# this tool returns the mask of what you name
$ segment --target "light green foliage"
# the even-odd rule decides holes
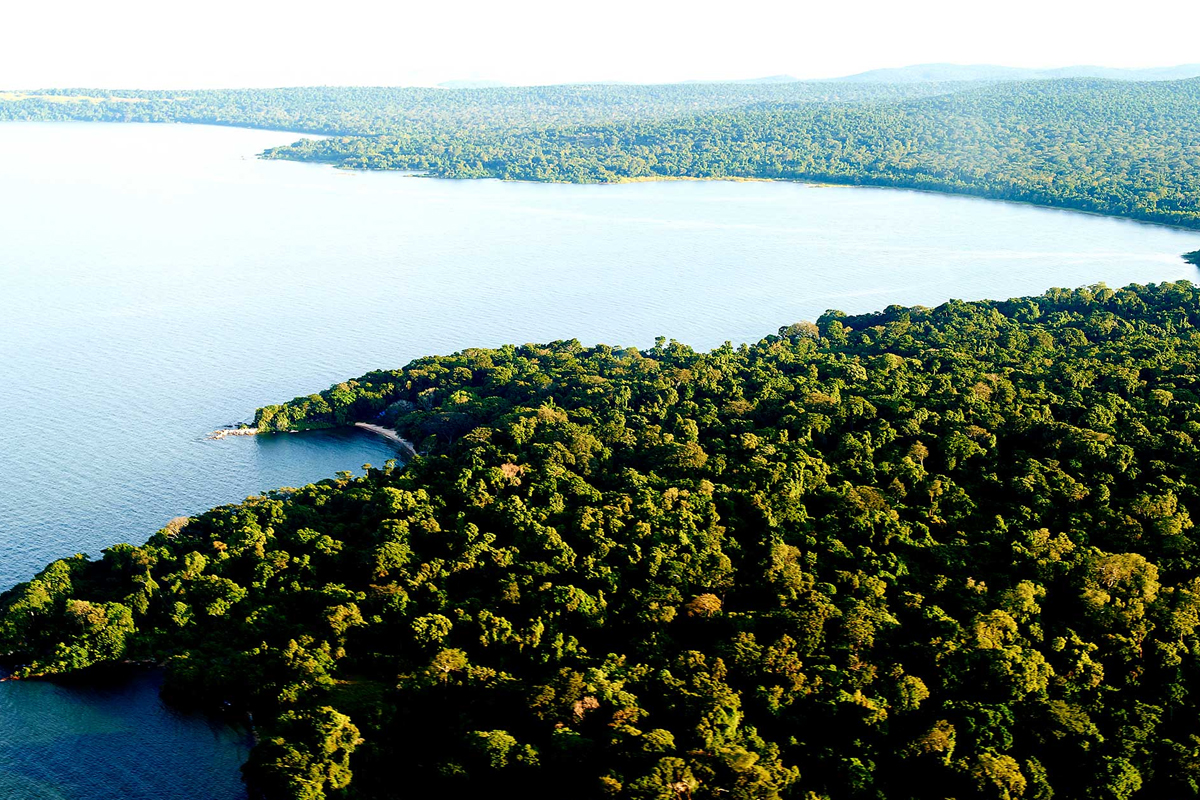
[[[479,756],[483,758],[490,769],[497,770],[516,765],[536,766],[538,762],[536,751],[528,745],[521,745],[512,735],[502,730],[475,731],[468,735]]]
[[[310,711],[300,712],[289,711],[271,726],[277,735],[266,738],[254,749],[251,760],[244,768],[248,779],[261,789],[268,797],[292,800],[321,800],[328,796],[325,791],[346,788],[351,782],[350,756],[362,742],[358,730],[347,716],[327,707],[320,707]]]
[[[52,651],[15,671],[18,676],[55,674],[76,671],[101,663],[119,660],[126,652],[127,639],[135,630],[132,612],[129,608],[118,603],[97,603],[76,599],[67,599],[54,619],[41,624],[52,625],[59,631],[59,639]]]

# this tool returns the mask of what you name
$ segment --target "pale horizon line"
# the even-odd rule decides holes
[[[386,83],[304,83],[252,84],[209,86],[204,85],[151,87],[87,85],[83,83],[72,85],[46,85],[22,88],[14,87],[0,88],[0,92],[22,92],[26,93],[79,90],[130,91],[237,91],[323,88],[439,89],[542,88],[573,86],[669,86],[704,84],[750,84],[776,82],[783,83],[833,83],[853,79],[862,83],[860,76],[878,72],[889,72],[928,68],[996,69],[1029,72],[1049,72],[1076,69],[1090,69],[1126,72],[1147,72],[1191,68],[1200,69],[1200,62],[1171,63],[1142,66],[1116,66],[1074,63],[1057,66],[1026,67],[1000,63],[966,63],[945,61],[941,62],[919,62],[897,66],[878,66],[851,73],[827,77],[797,77],[788,72],[739,78],[732,77],[667,80],[635,80],[601,79],[554,81],[510,81],[480,77],[450,78],[435,82],[429,81]]]

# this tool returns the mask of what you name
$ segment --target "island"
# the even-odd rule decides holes
[[[699,352],[667,338],[644,350],[566,341],[463,351],[377,372],[257,412],[259,433],[366,423],[394,431],[416,447],[412,458],[269,493],[172,522],[144,542],[61,559],[0,597],[0,652],[16,679],[35,679],[131,661],[166,665],[165,696],[174,703],[251,713],[259,739],[243,772],[252,789],[266,798],[364,798],[489,796],[744,800],[771,798],[1109,798],[1193,796],[1200,781],[1200,558],[1190,514],[1200,504],[1200,286],[1183,282],[1113,289],[1100,285],[1005,301],[947,303],[790,324],[756,343]]]

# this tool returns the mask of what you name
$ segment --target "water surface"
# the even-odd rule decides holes
[[[7,800],[111,800],[158,800],[162,798],[187,798],[197,800],[219,800],[246,797],[239,770],[252,744],[248,731],[199,715],[182,713],[164,704],[158,697],[161,675],[154,672],[135,672],[131,678],[59,685],[41,680],[4,683],[0,692],[0,798]]]
[[[918,192],[778,183],[686,182],[585,186],[435,180],[256,159],[254,155],[295,135],[202,126],[5,123],[0,130],[0,590],[56,557],[144,539],[169,519],[282,485],[297,485],[395,456],[388,442],[357,432],[206,442],[204,433],[250,416],[257,405],[305,394],[372,369],[398,367],[414,357],[479,346],[570,338],[646,347],[660,334],[703,348],[753,340],[830,308],[859,313],[895,303],[933,305],[949,298],[1001,298],[1105,281],[1111,286],[1197,277],[1178,255],[1200,248],[1200,234],[1076,213]],[[110,798],[120,774],[123,797],[222,800],[241,795],[235,767],[244,753],[233,734],[161,716],[152,682],[141,681],[107,695],[44,684],[0,684],[0,798]],[[209,783],[170,783],[160,765],[189,750]],[[160,749],[139,756],[141,722],[158,719]]]

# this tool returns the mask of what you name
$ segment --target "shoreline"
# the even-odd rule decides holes
[[[992,196],[985,193],[938,188],[911,186],[883,181],[839,181],[828,178],[749,176],[627,176],[608,181],[539,180],[526,178],[480,177],[461,177],[432,174],[425,171],[347,166],[334,160],[294,158],[284,156],[267,158],[261,152],[257,157],[261,159],[320,165],[347,172],[368,173],[398,173],[408,177],[453,181],[494,181],[535,185],[580,186],[620,186],[643,183],[678,182],[779,183],[797,184],[817,188],[853,188],[906,191],[919,193],[1025,206],[1046,210],[1079,214],[1200,234],[1200,220],[1194,225],[1141,218],[1124,214],[1043,203],[1035,201]]]
[[[213,431],[205,437],[208,440],[220,440],[232,436],[253,436],[259,433],[258,428],[248,427],[242,428],[224,428]]]
[[[398,445],[410,458],[418,455],[415,446],[408,440],[400,436],[395,429],[380,425],[364,422],[354,422],[352,426],[380,436]],[[261,434],[278,433],[298,433],[303,431],[290,430],[286,431],[262,431],[254,427],[232,427],[215,430],[205,436],[206,440],[213,441],[222,440],[229,437],[256,436]]]
[[[431,174],[427,171],[345,166],[336,160],[265,156],[265,150],[253,155],[259,159],[325,166],[348,172],[386,172],[401,173],[408,177],[418,177],[439,180],[495,180],[514,183],[593,186],[684,181],[794,183],[816,187],[887,189],[975,199],[991,202],[1008,203],[1050,210],[1082,214],[1196,233],[1200,231],[1200,222],[1189,224],[1142,218],[1130,215],[1027,200],[992,196],[988,193],[922,186],[911,186],[889,181],[839,181],[826,176],[818,178],[771,176],[623,176],[611,181],[538,180],[525,178],[459,177]],[[171,124],[228,128],[279,133],[317,139],[348,138],[371,138],[366,134],[317,132],[254,125],[250,123],[181,119],[158,121],[146,121],[75,119],[65,120],[28,120],[0,119],[0,123],[11,122],[28,122],[102,124],[137,124],[158,125]],[[284,148],[298,143],[294,141],[266,149]],[[0,99],[0,104],[7,102],[21,102]]]
[[[397,444],[407,453],[410,458],[416,456],[417,452],[413,444],[399,435],[397,431],[394,429],[379,425],[363,422],[354,422],[354,427],[359,428],[374,433],[387,439]]]
[[[415,446],[408,440],[400,436],[395,429],[380,425],[364,422],[355,422],[351,426],[370,432],[387,439],[398,445],[410,458],[418,455]],[[253,427],[241,427],[237,428],[224,428],[213,431],[204,438],[211,441],[221,440],[228,437],[249,436],[255,436],[267,433],[278,433],[274,431],[265,432]],[[301,431],[288,430],[281,433],[296,433]]]

